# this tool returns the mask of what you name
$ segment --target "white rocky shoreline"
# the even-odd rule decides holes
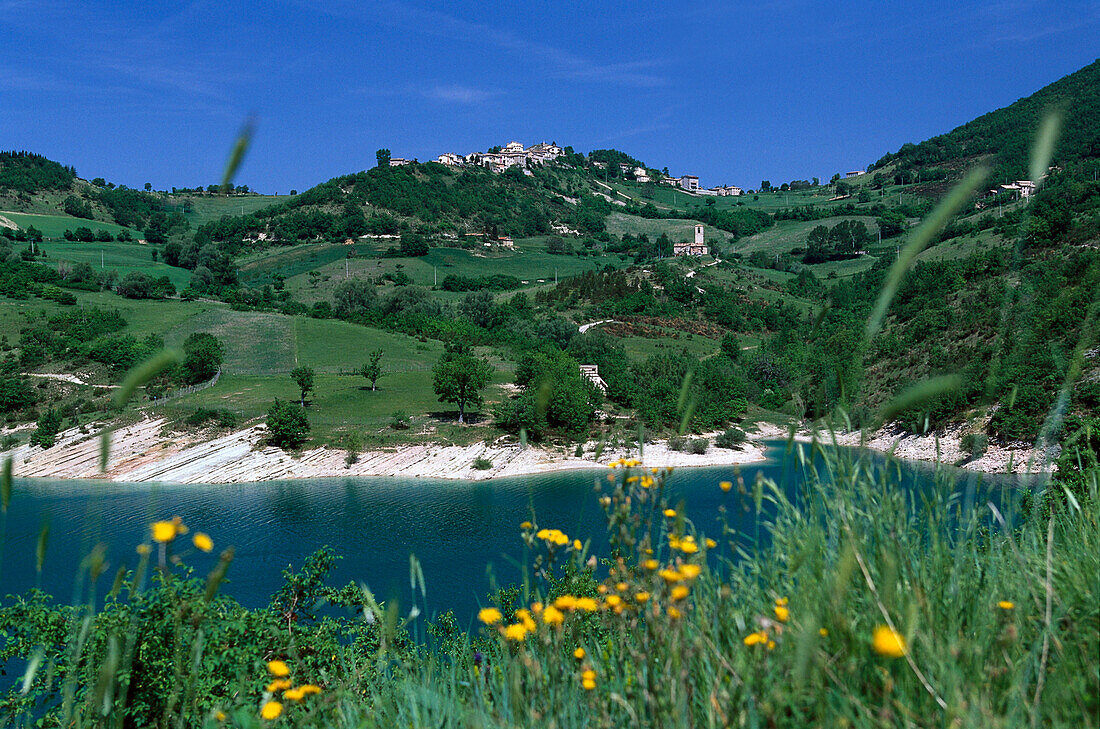
[[[586,444],[584,455],[580,457],[533,446],[526,447],[501,439],[491,444],[480,442],[472,445],[414,444],[363,452],[355,463],[346,464],[346,450],[321,446],[294,455],[264,444],[265,426],[257,425],[212,437],[172,431],[164,418],[149,418],[113,430],[106,472],[100,470],[101,441],[99,433],[72,429],[60,433],[54,445],[46,449],[25,444],[12,450],[14,473],[19,478],[96,479],[123,482],[231,484],[289,479],[359,476],[384,476],[476,480],[584,469],[598,469],[619,458],[638,457],[637,449],[604,449],[597,458],[595,443]],[[995,473],[1041,471],[1033,461],[1034,450],[1026,444],[1008,447],[990,446],[981,458],[968,461],[959,444],[963,433],[947,432],[936,435],[914,436],[885,428],[875,433],[818,434],[819,441],[890,452],[900,458],[956,464],[965,469]],[[738,451],[711,446],[703,455],[672,450],[665,440],[645,444],[644,461],[649,468],[723,466],[763,462],[767,458],[762,440],[788,437],[791,432],[766,422],[750,426],[749,439]],[[815,436],[805,428],[794,433],[796,440],[809,441]],[[482,458],[493,464],[484,470],[474,466]]]

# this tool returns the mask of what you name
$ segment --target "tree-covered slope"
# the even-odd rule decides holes
[[[956,171],[977,158],[989,156],[993,168],[992,179],[1021,179],[1026,175],[1035,131],[1044,115],[1053,110],[1063,113],[1061,136],[1051,163],[1061,165],[1083,158],[1100,157],[1100,60],[1075,72],[1006,107],[985,114],[949,132],[917,144],[907,143],[895,153],[884,155],[873,167],[878,169],[894,163],[898,171],[915,173],[919,170],[943,166]]]

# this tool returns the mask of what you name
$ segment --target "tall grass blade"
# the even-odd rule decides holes
[[[8,510],[12,494],[13,474],[13,462],[11,457],[7,457],[4,461],[2,469],[0,473],[0,509],[2,509],[2,513],[6,514]]]
[[[1029,168],[1029,180],[1037,184],[1043,178],[1047,175],[1048,168],[1060,132],[1063,119],[1063,111],[1059,107],[1049,111],[1043,119],[1034,145],[1032,150]]]
[[[960,182],[912,234],[890,270],[874,309],[867,323],[866,337],[869,341],[880,331],[885,315],[902,280],[916,258],[932,241],[935,235],[946,225],[949,220],[966,202],[988,175],[988,168],[981,167],[973,170]]]
[[[48,521],[42,525],[37,539],[36,548],[36,571],[40,576],[44,563],[49,535],[50,527]]]
[[[893,419],[899,414],[907,410],[918,406],[934,398],[957,390],[961,387],[962,379],[959,375],[944,375],[924,380],[906,389],[883,407],[880,416],[883,421],[888,421]]]
[[[248,119],[240,131],[228,158],[224,171],[220,189],[223,194],[228,193],[232,187],[232,182],[251,144],[255,128],[255,123],[253,119]]]

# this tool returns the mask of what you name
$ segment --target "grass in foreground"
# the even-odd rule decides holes
[[[899,487],[894,471],[825,447],[797,504],[772,482],[714,484],[728,494],[728,509],[752,509],[762,538],[729,532],[703,535],[665,495],[663,474],[620,461],[596,496],[607,514],[610,553],[589,554],[586,535],[567,535],[537,522],[518,525],[528,567],[524,585],[502,590],[478,615],[482,627],[469,636],[447,615],[426,626],[413,608],[378,604],[363,587],[328,588],[322,583],[334,557],[324,551],[309,559],[263,609],[248,611],[216,591],[234,554],[229,548],[204,584],[175,558],[212,547],[205,535],[188,535],[171,520],[151,524],[151,542],[139,546],[139,569],[117,574],[104,608],[51,606],[40,594],[6,599],[0,615],[5,637],[1,658],[29,661],[0,704],[0,715],[13,727],[44,715],[47,725],[267,726],[807,726],[1097,726],[1100,502],[1095,471],[1082,502],[1028,494],[1031,507],[1017,512],[994,492],[955,494],[945,482],[916,495]],[[85,564],[89,585],[110,580],[94,551]],[[325,604],[351,608],[351,617],[330,617]],[[409,577],[418,582],[415,559]]]

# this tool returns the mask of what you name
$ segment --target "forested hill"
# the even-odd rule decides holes
[[[917,144],[907,143],[895,153],[885,155],[873,165],[873,169],[881,169],[891,165],[902,183],[918,180],[918,172],[923,172],[919,179],[933,179],[941,173],[953,178],[980,158],[985,158],[992,165],[992,180],[1021,179],[1026,176],[1035,131],[1044,115],[1052,110],[1060,110],[1064,116],[1062,132],[1051,164],[1061,166],[1085,158],[1100,158],[1100,59],[1091,64],[1006,107],[985,114],[951,131]]]

